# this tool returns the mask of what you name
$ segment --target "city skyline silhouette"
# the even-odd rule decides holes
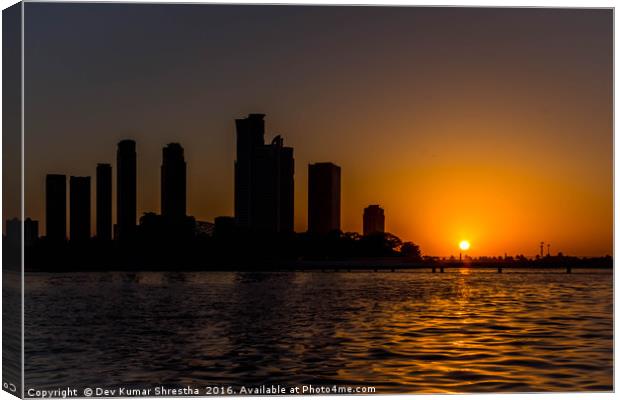
[[[362,212],[369,204],[380,204],[387,212],[385,230],[414,241],[428,254],[444,255],[457,254],[460,240],[471,241],[470,255],[536,254],[539,241],[553,244],[552,250],[592,256],[612,253],[612,238],[611,15],[607,10],[374,8],[183,5],[153,5],[41,4],[26,4],[31,19],[26,28],[25,56],[30,60],[25,72],[25,152],[29,160],[25,174],[25,215],[39,221],[44,233],[44,173],[64,172],[68,176],[95,176],[96,162],[115,164],[115,144],[128,137],[138,142],[137,219],[145,212],[159,211],[161,146],[176,142],[183,144],[187,166],[187,213],[203,222],[234,215],[235,128],[232,118],[260,111],[269,115],[266,140],[282,135],[286,145],[295,148],[295,231],[305,231],[308,219],[307,166],[319,162],[333,162],[345,171],[341,184],[341,230],[362,233]],[[62,21],[73,21],[82,34],[75,36]],[[114,220],[117,212],[116,198],[111,206]],[[109,35],[110,23],[119,27]]]
[[[379,204],[371,204],[363,209],[363,232],[343,232],[340,228],[341,202],[341,168],[330,162],[308,164],[308,225],[306,230],[297,233],[293,228],[295,175],[294,148],[283,146],[284,138],[278,134],[269,142],[265,142],[265,114],[250,113],[247,117],[235,119],[237,147],[234,165],[234,216],[218,216],[211,222],[198,220],[187,213],[187,165],[184,155],[185,151],[181,143],[169,143],[162,147],[160,173],[160,212],[148,211],[138,216],[136,196],[140,181],[137,171],[138,149],[136,141],[126,138],[117,143],[116,169],[107,163],[96,163],[96,182],[91,189],[91,176],[68,176],[61,174],[47,174],[45,189],[45,231],[51,234],[42,236],[43,244],[39,245],[39,221],[28,218],[23,226],[28,247],[36,265],[48,253],[53,269],[78,258],[87,263],[85,251],[110,251],[113,262],[136,262],[137,254],[158,243],[166,249],[160,256],[169,259],[168,267],[190,263],[211,262],[227,255],[220,250],[229,248],[236,240],[256,250],[267,244],[265,255],[279,262],[296,257],[311,259],[319,254],[327,258],[392,256],[401,255],[414,262],[425,261],[432,264],[439,260],[456,261],[454,254],[447,258],[422,253],[418,245],[408,240],[402,240],[385,230],[385,211]],[[550,265],[577,263],[579,258],[566,258],[562,250],[551,258],[549,242],[545,258],[544,242],[540,242],[540,253],[530,259],[521,254],[493,257],[483,256],[475,259],[464,253],[468,251],[471,243],[464,239],[460,244],[459,263],[492,262],[509,265],[517,261],[521,265],[539,266],[539,260]],[[19,221],[15,218],[6,221],[9,243],[18,243]],[[594,265],[604,265],[612,259],[608,256],[582,260]],[[114,191],[119,212],[114,220],[111,213]],[[213,240],[222,247],[216,251],[210,250]],[[122,247],[109,247],[112,240]],[[276,250],[281,246],[293,246],[289,249]],[[304,248],[309,242],[316,249]],[[91,198],[96,208],[91,211]],[[92,247],[91,240],[97,241],[96,247]],[[275,247],[265,241],[274,240]],[[113,176],[117,186],[112,186]],[[94,217],[95,227],[90,226]]]
[[[140,212],[137,205],[136,194],[140,189],[138,173],[138,167],[137,142],[132,139],[122,139],[117,145],[115,168],[110,171],[98,171],[112,166],[108,163],[96,163],[95,179],[100,172],[103,186],[98,191],[99,180],[95,180],[92,188],[90,184],[91,176],[82,177],[66,175],[65,225],[66,233],[65,238],[73,242],[77,242],[99,237],[97,234],[99,229],[106,233],[107,220],[97,223],[100,217],[99,213],[105,216],[101,219],[112,219],[113,223],[110,233],[112,239],[117,240],[123,236],[123,218],[111,211],[111,204],[115,203],[117,211],[125,208],[129,209],[129,216],[125,218],[129,230],[137,230],[144,216],[158,215],[164,216],[175,212],[177,217],[188,216],[185,212],[187,205],[187,188],[186,163],[183,155],[184,149],[180,143],[171,142],[163,146],[160,170],[160,199],[159,208],[155,210],[144,210]],[[340,230],[340,167],[330,162],[326,161],[308,164],[308,209],[307,229],[294,230],[290,221],[286,225],[290,228],[272,227],[265,226],[273,223],[278,225],[280,205],[271,215],[263,215],[262,227],[255,230],[257,232],[265,231],[278,232],[305,232],[325,234],[334,231],[347,232]],[[320,213],[327,216],[335,211],[327,211],[331,206],[325,202],[312,206],[312,190],[313,182],[312,169],[324,168],[331,166],[337,169],[337,199],[336,214],[332,218],[332,227],[319,229],[311,227],[318,223],[328,226],[330,222],[313,222],[311,209],[316,209],[315,214]],[[237,129],[237,143],[245,131],[252,132],[260,139],[257,143],[265,148],[264,155],[258,157],[274,157],[266,156],[279,148],[289,149],[292,164],[289,168],[290,179],[294,180],[294,160],[292,156],[292,148],[282,146],[283,140],[280,135],[276,135],[270,143],[264,143],[265,129],[265,114],[249,113],[247,118],[236,119]],[[372,229],[367,229],[366,224],[378,224],[383,228],[376,232],[385,232],[385,219],[381,206],[371,204],[364,208],[360,219],[362,227],[358,232],[363,235],[371,234]],[[43,220],[47,221],[47,215],[53,215],[56,222],[56,236],[60,237],[60,232],[63,228],[59,219],[63,218],[58,204],[61,200],[53,199],[49,205],[46,197],[46,214]],[[217,216],[211,221],[195,221],[199,223],[211,223],[215,228],[215,219],[232,217],[238,227],[248,227],[253,224],[240,222],[242,211],[237,211],[234,205],[235,212],[233,217],[227,215]],[[375,207],[379,208],[381,215],[372,218],[383,218],[381,222],[375,221],[369,222],[368,211],[375,211]],[[260,123],[258,128],[245,129],[242,123],[253,119],[258,119]],[[97,201],[105,202],[104,198],[115,193],[115,201],[97,208]],[[265,179],[271,179],[274,172],[270,170],[263,175],[261,184],[265,185]],[[112,173],[116,183],[113,188],[109,186],[107,173]],[[180,162],[183,166],[175,166],[176,172],[166,172],[166,168],[170,169],[169,165]],[[46,174],[46,180],[54,179],[58,180],[63,174]],[[233,166],[237,170],[238,160],[243,152],[240,152],[238,143],[236,159]],[[287,206],[290,213],[295,213],[292,201],[293,193],[289,194],[291,204]],[[71,208],[72,197],[76,197],[75,203],[80,205]],[[453,257],[454,253],[438,255],[440,257]],[[125,173],[114,173],[129,168],[129,176]],[[174,188],[166,188],[166,178]],[[522,257],[524,251],[514,253],[517,257]],[[528,257],[535,257],[540,256],[533,251]],[[321,197],[328,199],[330,194],[322,193]],[[482,258],[494,255],[478,253]],[[236,194],[239,186],[235,178],[235,192]],[[82,219],[85,215],[91,216],[87,222]],[[70,232],[78,230],[82,232],[74,235]],[[170,211],[171,206],[180,211]],[[253,205],[249,204],[245,208],[252,209]],[[238,201],[234,195],[233,205]],[[55,210],[49,207],[56,203]],[[82,220],[76,223],[79,214]],[[91,202],[95,206],[91,213]],[[166,206],[171,201],[176,204]],[[601,257],[610,253],[596,255]],[[76,214],[76,218],[72,218],[72,213]],[[123,207],[127,202],[130,206]],[[45,230],[49,229],[46,222]],[[114,213],[117,218],[111,218]],[[288,218],[292,222],[292,215]],[[552,245],[547,241],[547,246]],[[549,256],[549,248],[546,255]],[[79,193],[74,196],[73,192]],[[540,257],[545,255],[541,252]],[[176,159],[180,161],[170,161]]]
[[[184,149],[180,143],[168,143],[162,149],[160,176],[160,201],[159,214],[153,211],[147,211],[138,216],[136,199],[140,178],[137,174],[137,143],[131,139],[124,139],[117,143],[116,169],[108,163],[97,163],[94,188],[95,210],[91,213],[91,176],[69,176],[69,196],[67,201],[67,176],[63,174],[46,174],[45,205],[45,240],[53,242],[84,242],[92,238],[101,241],[129,241],[142,223],[156,216],[172,221],[195,217],[187,215],[187,166],[184,156]],[[292,234],[294,210],[293,193],[295,187],[293,148],[283,146],[283,139],[279,134],[269,143],[265,143],[265,114],[252,113],[245,118],[236,119],[237,135],[237,151],[235,164],[235,216],[217,216],[212,223],[217,227],[217,220],[234,219],[235,228],[257,234],[268,233]],[[309,202],[308,233],[326,235],[340,231],[340,167],[330,162],[308,164],[310,172],[308,183]],[[116,192],[116,208],[121,211],[112,219],[112,194]],[[384,232],[384,220],[371,232],[364,231],[364,235]],[[94,217],[96,225],[91,228],[91,221]],[[112,186],[113,175],[117,185]],[[68,223],[65,209],[69,210]]]

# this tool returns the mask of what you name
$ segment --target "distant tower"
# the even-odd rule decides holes
[[[363,232],[364,236],[366,236],[375,233],[384,233],[385,229],[385,221],[384,210],[378,205],[370,205],[364,209],[363,218]]]
[[[324,234],[329,232],[340,230],[341,204],[341,168],[333,163],[328,162],[309,164],[308,177],[308,231],[312,233]]]
[[[70,239],[72,242],[81,241],[87,241],[90,237],[90,200],[90,177],[80,177],[70,176]]]
[[[30,218],[26,218],[24,222],[24,246],[31,246],[36,243],[39,237],[39,222]]]
[[[136,187],[136,143],[132,140],[124,140],[118,143],[117,154],[117,185],[116,189],[117,195],[117,230],[119,240],[125,240],[131,237],[135,231],[136,223],[136,208],[137,204]]]
[[[284,147],[284,142],[281,136],[276,136],[269,145],[264,142],[264,114],[251,114],[246,118],[236,120],[237,144],[235,166],[235,218],[239,227],[256,231],[285,232],[292,232],[294,217],[294,168],[293,147]]]
[[[179,219],[186,216],[186,163],[184,159],[184,149],[179,143],[170,143],[163,148],[163,153],[161,171],[161,212],[164,217]]]
[[[8,246],[14,246],[19,247],[22,242],[22,223],[17,217],[6,221],[6,238]],[[38,221],[26,218],[23,224],[23,228],[24,232],[23,237],[23,242],[24,246],[32,246],[38,239]]]
[[[282,137],[278,136],[272,142],[272,147],[274,147],[277,154],[278,163],[277,172],[277,177],[279,186],[278,201],[278,227],[280,232],[294,232],[294,226],[294,161],[293,148],[284,146]]]
[[[46,177],[46,236],[48,240],[58,241],[62,241],[66,240],[66,175],[48,174]]]
[[[110,164],[98,164],[96,170],[96,235],[97,239],[107,241],[112,240],[112,168]]]
[[[544,242],[541,241],[540,244],[540,257],[543,257],[544,255],[543,250],[544,246]]]
[[[235,216],[238,226],[249,229],[252,225],[252,211],[254,180],[255,180],[254,173],[256,161],[255,156],[256,149],[264,145],[264,130],[265,132],[264,114],[251,114],[246,118],[235,120],[236,126],[236,136],[235,185]]]
[[[13,247],[20,248],[22,241],[22,224],[20,219],[16,218],[13,218],[6,221],[6,244]]]

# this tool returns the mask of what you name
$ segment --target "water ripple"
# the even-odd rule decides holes
[[[26,276],[25,315],[26,386],[41,388],[69,385],[73,387],[166,384],[171,386],[216,384],[247,385],[273,384],[294,385],[304,384],[375,385],[380,393],[572,391],[612,391],[612,275],[610,271],[581,273],[513,273],[495,274],[463,270],[439,274],[421,272],[369,273],[178,273],[153,272],[115,273],[30,274]]]

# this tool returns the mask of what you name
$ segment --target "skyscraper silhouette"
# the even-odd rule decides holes
[[[98,239],[108,241],[112,239],[112,169],[110,164],[98,164],[96,171],[96,235]]]
[[[57,241],[62,241],[66,240],[66,176],[57,174],[48,174],[46,177],[46,236],[48,240]]]
[[[378,205],[370,205],[364,209],[363,218],[363,234],[366,236],[375,233],[384,233],[385,227],[385,221],[384,210]]]
[[[180,219],[186,216],[186,163],[184,159],[184,151],[182,146],[177,143],[171,143],[163,148],[163,156],[161,170],[161,211],[163,216],[170,219]]]
[[[20,248],[22,243],[22,224],[20,218],[13,218],[6,221],[6,245],[16,248]]]
[[[252,193],[254,176],[253,172],[255,168],[254,155],[257,148],[264,145],[264,114],[250,114],[246,119],[236,119],[236,129],[237,135],[236,150],[235,173],[235,216],[238,226],[245,228],[250,228],[252,221]]]
[[[126,240],[132,237],[136,228],[136,208],[137,204],[136,193],[136,145],[134,140],[124,140],[118,143],[117,156],[117,231],[119,240]]]
[[[90,193],[90,177],[82,177],[70,176],[70,240],[73,242],[82,242],[87,241],[90,237],[90,216],[91,212],[90,202],[91,198]]]
[[[24,222],[24,246],[31,246],[35,244],[39,237],[39,222],[30,218],[26,218]]]
[[[276,136],[269,145],[264,143],[264,114],[251,114],[246,118],[236,120],[237,138],[237,155],[235,165],[235,217],[238,225],[242,228],[259,231],[282,232],[292,232],[294,215],[294,167],[293,148],[283,146],[283,140],[280,136]]]
[[[340,216],[341,212],[340,208],[341,190],[340,186],[341,180],[341,168],[331,162],[309,164],[308,185],[308,231],[312,233],[324,234],[333,231],[340,230]]]
[[[279,202],[279,228],[280,232],[294,232],[294,162],[293,147],[283,147],[283,140],[280,138],[278,142],[279,162]]]
[[[24,246],[31,246],[35,244],[38,239],[38,221],[28,218],[27,217],[22,225],[20,218],[13,218],[6,221],[6,233],[7,245],[15,247],[21,247],[22,239],[22,226],[24,231],[23,238],[23,242]]]

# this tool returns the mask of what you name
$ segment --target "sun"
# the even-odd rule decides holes
[[[470,247],[470,242],[466,240],[464,240],[459,243],[459,245],[460,249],[464,251],[468,250]]]

